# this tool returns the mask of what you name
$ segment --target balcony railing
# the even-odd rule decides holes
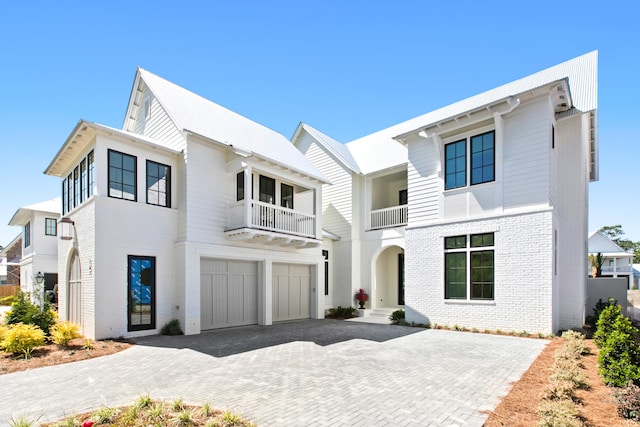
[[[603,273],[626,272],[624,273],[632,272],[632,267],[627,265],[628,266],[616,266],[615,268],[611,266],[602,266],[601,270]]]
[[[403,205],[380,209],[371,211],[370,220],[370,229],[376,229],[403,226],[407,224],[407,205]]]
[[[231,204],[229,208],[229,216],[228,229],[231,230],[245,227],[248,228],[256,228],[281,233],[314,238],[315,236],[315,215],[308,214],[267,203],[251,200],[250,219],[245,218],[245,201],[241,201]]]

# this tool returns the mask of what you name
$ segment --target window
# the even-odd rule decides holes
[[[245,196],[244,191],[245,193],[244,188],[245,176],[244,171],[242,171],[237,174],[236,179],[236,199],[237,201],[244,200]]]
[[[324,262],[324,296],[329,295],[329,254],[328,250],[322,250],[322,255],[325,261]]]
[[[445,190],[453,189],[467,186],[467,167],[469,166],[470,172],[470,184],[475,185],[495,180],[495,132],[491,131],[453,142],[445,145]],[[467,144],[470,144],[470,165],[467,164]]]
[[[88,171],[87,196],[89,198],[93,196],[94,180],[94,152],[92,151],[87,155]]]
[[[128,330],[131,331],[151,329],[155,329],[155,281],[156,283],[155,257],[141,256],[134,256],[130,255],[128,258]]]
[[[447,237],[444,239],[445,261],[445,299],[467,299],[468,293],[471,300],[494,300],[494,233],[478,234]]]
[[[80,167],[76,166],[73,172],[73,206],[75,207],[79,205],[79,198],[80,194],[79,189],[79,168]]]
[[[50,236],[56,236],[57,234],[57,220],[54,218],[45,218],[45,235]]]
[[[494,181],[494,161],[495,157],[494,152],[494,132],[493,131],[471,137],[471,185]]]
[[[147,179],[146,183],[147,187],[147,203],[149,204],[166,207],[171,207],[171,190],[171,170],[170,166],[147,160],[146,164],[147,170]]]
[[[115,151],[109,149],[108,154],[109,169],[108,174],[109,188],[108,193],[109,197],[117,198],[127,200],[136,201],[136,177],[137,173],[136,162],[136,157]]]
[[[30,240],[31,236],[30,227],[30,222],[27,222],[24,227],[24,234],[23,238],[24,244],[24,248],[26,248],[30,246]]]
[[[445,165],[445,190],[466,186],[466,139],[448,144],[445,147],[446,162]]]
[[[65,215],[69,210],[67,196],[67,180],[65,177],[62,182],[62,214]]]
[[[276,203],[275,198],[275,179],[267,177],[260,175],[259,178],[259,201],[267,203],[274,204]]]
[[[404,189],[399,191],[399,204],[400,206],[404,205],[407,205],[408,201],[408,194],[407,189]]]
[[[83,159],[80,163],[80,189],[79,187],[80,194],[80,198],[79,202],[81,203],[85,201],[88,197],[87,196],[87,174],[86,159]]]
[[[67,199],[68,209],[69,211],[73,210],[75,206],[73,203],[73,177],[72,173],[70,173],[67,178]]]
[[[294,192],[294,187],[283,183],[281,185],[281,206],[286,208],[293,209],[294,207],[293,202]]]

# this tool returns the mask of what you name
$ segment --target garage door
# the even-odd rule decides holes
[[[273,309],[272,316],[274,322],[288,320],[310,318],[310,287],[311,283],[310,266],[306,265],[286,264],[281,264],[273,263],[272,297]]]
[[[258,324],[258,293],[257,262],[211,259],[201,259],[201,330]]]

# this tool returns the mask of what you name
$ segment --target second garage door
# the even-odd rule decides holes
[[[201,330],[257,324],[258,322],[258,279],[257,262],[215,259],[201,259]]]
[[[310,318],[310,291],[311,283],[310,266],[306,265],[288,264],[273,263],[272,299],[273,307],[272,314],[274,322],[288,320]]]

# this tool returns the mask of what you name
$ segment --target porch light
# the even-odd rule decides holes
[[[40,286],[41,285],[44,283],[45,277],[42,273],[43,272],[38,272],[36,276],[35,277],[36,284]]]
[[[69,218],[62,218],[59,222],[60,230],[59,234],[61,240],[73,240],[74,221]]]

